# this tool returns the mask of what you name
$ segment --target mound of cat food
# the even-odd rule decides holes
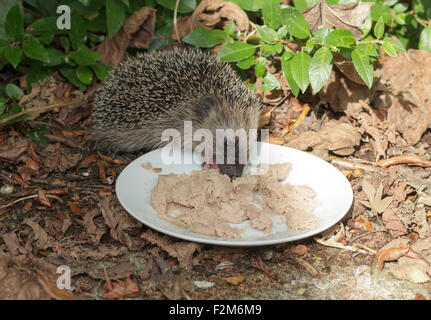
[[[152,191],[151,203],[161,218],[193,232],[213,236],[232,238],[239,238],[244,228],[237,225],[249,220],[250,226],[267,234],[272,233],[274,217],[279,217],[286,223],[287,227],[297,230],[310,230],[316,228],[319,224],[318,218],[313,214],[313,210],[320,204],[314,199],[315,193],[309,186],[294,186],[288,183],[281,183],[289,174],[291,167],[289,163],[261,166],[259,174],[249,174],[231,182],[228,176],[220,173],[216,170],[193,171],[190,175],[184,174],[159,175],[158,183]]]

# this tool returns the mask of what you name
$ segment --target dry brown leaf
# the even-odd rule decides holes
[[[122,59],[125,54],[128,47],[143,48],[148,48],[148,47],[152,40],[154,35],[154,29],[156,18],[156,10],[148,7],[144,7],[131,15],[130,17],[126,19],[122,28],[112,39],[107,38],[98,46],[97,51],[101,56],[100,62],[110,66],[116,66]]]
[[[431,127],[431,52],[423,50],[414,50],[410,49],[406,54],[400,54],[396,57],[383,56],[382,61],[382,68],[376,71],[376,77],[380,77],[380,80],[391,93],[390,97],[385,96],[382,92],[382,101],[390,99],[392,100],[390,108],[389,106],[387,119],[396,131],[401,133],[402,137],[410,144],[413,145],[420,141],[421,137],[427,129]]]
[[[383,192],[383,185],[381,182],[378,187],[376,191],[374,188],[368,181],[364,180],[362,183],[362,187],[368,198],[369,202],[362,202],[362,203],[370,208],[374,211],[378,213],[383,213],[388,207],[391,203],[393,198],[392,196],[389,196],[383,199],[382,200]]]
[[[349,155],[356,151],[354,147],[359,145],[361,135],[358,129],[347,123],[335,120],[330,120],[318,132],[306,131],[287,141],[287,146],[302,150],[306,150],[310,148],[333,151],[335,153],[339,155]]]
[[[48,276],[43,272],[40,270],[36,269],[36,271],[38,275],[38,280],[42,287],[49,296],[54,299],[59,300],[75,300],[75,297],[71,290],[67,289],[60,289],[58,288],[56,283],[56,279]]]
[[[106,283],[104,289],[105,293],[104,294],[104,299],[118,299],[135,297],[139,295],[139,288],[136,282],[135,282],[128,277],[122,281],[115,281]],[[113,287],[111,289],[109,284]]]
[[[46,191],[45,191],[41,188],[39,188],[38,193],[38,201],[43,205],[49,207],[51,207],[51,205],[50,201],[47,196]]]
[[[68,205],[70,209],[71,209],[73,213],[79,216],[84,217],[85,217],[85,215],[72,201],[68,201]]]
[[[401,235],[407,234],[407,229],[402,222],[398,216],[394,214],[394,209],[388,208],[390,209],[385,210],[382,215],[382,219],[385,225],[385,228],[390,232],[393,237],[397,237]]]
[[[178,259],[179,265],[184,268],[188,269],[192,269],[192,261],[194,253],[197,251],[199,252],[202,246],[200,244],[192,242],[174,241],[170,238],[152,231],[151,229],[147,229],[144,233],[140,234],[142,238],[148,241],[152,244],[156,245],[166,252],[171,256]]]
[[[91,164],[96,163],[97,159],[98,159],[98,155],[95,154],[87,156],[84,160],[80,161],[82,162],[78,165],[78,169],[83,168],[88,168]]]
[[[246,276],[244,275],[237,275],[239,276],[235,276],[224,278],[222,279],[229,283],[234,285],[238,285],[239,284],[245,280],[246,280]]]
[[[209,29],[213,29],[217,27],[223,28],[226,23],[230,21],[234,21],[236,26],[240,31],[244,31],[248,29],[249,23],[248,17],[244,10],[242,10],[236,3],[220,0],[203,0],[195,9],[192,15],[190,16],[179,17],[177,23],[178,37],[174,27],[171,34],[173,40],[178,40],[197,28],[202,27]]]
[[[366,3],[359,1],[355,3],[332,5],[328,5],[325,0],[321,0],[313,6],[302,11],[303,14],[310,26],[312,32],[322,28],[339,29],[345,29],[351,31],[354,37],[358,40],[362,37],[361,27],[369,16],[370,8],[373,3]]]

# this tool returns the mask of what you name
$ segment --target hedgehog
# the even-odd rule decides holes
[[[210,130],[216,136],[215,129],[246,129],[258,129],[258,119],[262,107],[260,99],[244,84],[237,73],[231,68],[230,64],[200,50],[175,48],[168,51],[154,51],[150,53],[140,53],[134,57],[128,57],[112,70],[103,84],[96,92],[93,102],[93,124],[92,135],[98,149],[115,155],[135,153],[141,151],[147,152],[164,146],[168,143],[160,138],[164,129],[175,129],[184,134],[184,121],[191,121],[193,132],[201,128]],[[245,164],[238,162],[238,146],[235,146],[235,162],[230,164],[225,162],[215,165],[210,158],[206,160],[212,168],[216,167],[232,179],[241,176]],[[226,140],[213,146],[213,160],[218,152],[225,151],[230,142]]]

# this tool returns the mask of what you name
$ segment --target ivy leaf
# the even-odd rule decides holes
[[[48,62],[49,60],[49,56],[47,51],[43,45],[35,38],[33,38],[28,41],[24,42],[23,47],[24,54],[31,59],[36,60],[42,61],[43,62]]]
[[[4,50],[4,56],[11,64],[15,69],[21,60],[22,55],[22,51],[20,47],[17,45],[13,46],[7,46]]]
[[[222,30],[213,29],[212,31],[202,27],[199,27],[186,35],[182,40],[186,43],[192,45],[202,48],[211,48],[217,45],[224,43],[227,39],[226,33]]]
[[[427,27],[423,29],[420,35],[419,45],[419,49],[423,50],[427,50],[431,52],[431,27]]]
[[[84,66],[79,66],[76,71],[76,74],[79,80],[83,83],[88,85],[89,84],[90,84],[93,78],[93,74],[92,70],[88,67]]]
[[[369,88],[371,88],[373,83],[373,66],[370,62],[368,56],[364,55],[362,52],[357,49],[354,49],[351,54],[352,60],[356,70],[363,80],[368,87]]]
[[[351,45],[355,43],[355,39],[350,31],[342,29],[336,29],[331,32],[325,37],[324,42],[325,44],[329,46],[344,47],[350,47]]]
[[[119,0],[106,0],[106,19],[109,38],[112,38],[121,28],[124,22],[126,15],[126,9],[124,4]]]
[[[8,83],[5,88],[5,89],[7,96],[13,99],[18,100],[22,97],[24,96],[24,95],[23,91],[19,87],[12,83]]]
[[[293,76],[291,72],[291,60],[293,56],[293,53],[286,51],[285,51],[282,56],[281,63],[282,71],[289,85],[290,89],[294,95],[295,96],[297,97],[299,93],[299,87],[295,80],[294,80]]]
[[[226,45],[221,48],[217,54],[220,60],[225,61],[231,62],[238,61],[245,59],[249,57],[255,53],[256,47],[252,45],[243,42],[237,41],[234,42]]]
[[[255,58],[253,55],[245,59],[238,62],[236,63],[237,67],[243,70],[248,70],[255,62]]]
[[[309,69],[311,61],[311,57],[304,52],[300,52],[293,57],[290,63],[291,69],[292,74],[293,78],[300,88],[303,93],[305,92],[310,82],[309,75]]]
[[[264,0],[262,8],[262,14],[264,22],[267,25],[273,29],[277,29],[282,24],[281,20],[280,1],[278,0]]]
[[[6,17],[4,24],[4,28],[7,35],[17,40],[23,40],[24,24],[23,15],[19,4],[15,4],[9,11]]]
[[[333,65],[333,58],[331,53],[329,49],[325,47],[323,47],[317,50],[311,60],[309,69],[309,73],[310,83],[312,88],[316,93],[319,92],[330,76]]]
[[[104,81],[105,79],[108,75],[111,69],[112,68],[99,62],[94,63],[96,64],[91,65],[91,67],[93,71],[96,75],[99,80]]]
[[[281,17],[283,25],[285,25],[289,33],[290,33],[295,37],[300,39],[304,39],[308,37],[310,33],[310,28],[308,23],[304,17],[300,12],[293,8],[287,8],[281,10]]]
[[[281,88],[281,86],[278,80],[275,76],[268,72],[263,78],[263,83],[261,87],[261,90],[265,92],[271,91],[275,89],[277,90]]]
[[[86,46],[82,45],[78,50],[71,53],[70,55],[73,60],[79,65],[83,66],[87,66],[95,64],[100,58],[100,54],[94,51],[89,50]]]
[[[381,16],[380,15],[379,19],[375,25],[374,29],[374,33],[377,39],[379,39],[383,36],[384,30],[384,26],[383,17]]]
[[[270,28],[266,27],[262,27],[258,25],[255,25],[257,32],[261,38],[263,42],[267,43],[268,44],[272,44],[276,41],[275,40],[279,39],[278,35],[276,31]]]
[[[256,59],[255,71],[255,75],[258,77],[262,77],[265,74],[266,70],[266,58],[264,57],[258,57],[260,58]]]

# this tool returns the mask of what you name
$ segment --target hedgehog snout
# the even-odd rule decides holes
[[[244,168],[244,164],[219,164],[218,166],[220,170],[220,172],[229,176],[231,180],[235,180],[237,178],[241,177]]]

